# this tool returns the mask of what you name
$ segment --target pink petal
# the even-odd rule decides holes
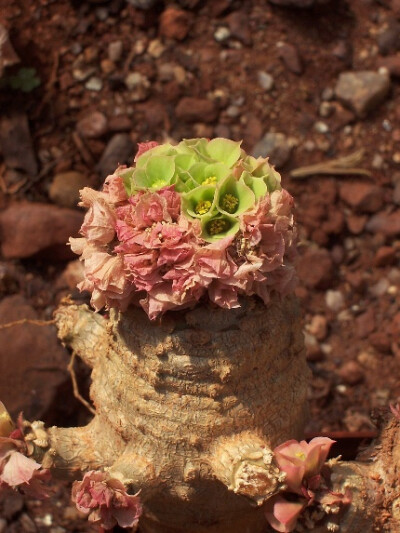
[[[42,467],[41,465],[35,461],[18,452],[13,452],[4,467],[3,471],[0,475],[0,479],[13,488],[24,483],[28,483],[34,475],[35,471]]]
[[[302,502],[290,502],[286,500],[281,496],[277,495],[268,500],[265,505],[264,510],[266,518],[272,528],[281,533],[287,533],[293,531],[296,525],[298,518],[307,503],[303,500]]]
[[[138,143],[138,150],[135,156],[134,161],[136,163],[138,159],[142,154],[151,149],[159,145],[159,143],[155,141],[148,141],[150,142]]]

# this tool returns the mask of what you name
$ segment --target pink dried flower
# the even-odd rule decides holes
[[[46,497],[48,493],[42,482],[51,478],[48,470],[41,469],[41,465],[32,459],[26,456],[27,450],[23,434],[20,427],[12,431],[9,437],[0,436],[0,489],[4,488],[18,489],[25,493],[29,493],[33,497],[39,498]],[[17,425],[21,426],[22,422],[22,416],[20,415]],[[6,412],[2,403],[0,410]]]
[[[155,141],[148,141],[150,142],[138,143],[138,151],[134,159],[135,164],[136,163],[138,159],[142,154],[151,149],[159,145],[159,143]]]
[[[71,249],[76,253],[80,254],[80,259],[84,264],[85,279],[77,285],[81,291],[86,290],[92,293],[91,303],[96,310],[99,310],[106,305],[110,307],[116,307],[124,310],[128,306],[134,287],[127,279],[124,270],[123,257],[120,255],[110,255],[107,251],[106,247],[91,242],[84,238],[70,238]]]
[[[119,204],[128,200],[128,198],[123,179],[117,172],[126,168],[124,167],[119,167],[113,175],[110,175],[106,178],[104,187],[103,188],[103,192],[107,195],[109,202],[115,204]]]
[[[292,531],[296,528],[297,521],[303,509],[307,506],[307,500],[293,501],[289,501],[280,495],[276,495],[269,499],[264,506],[264,510],[266,518],[271,527],[278,532],[287,533]]]
[[[130,527],[136,528],[140,517],[142,513],[142,508],[138,494],[134,495],[127,494],[126,489],[122,482],[116,479],[108,478],[104,472],[96,471],[89,471],[84,476],[83,481],[74,481],[72,489],[72,499],[76,504],[78,510],[88,515],[89,521],[98,524],[106,529],[110,529],[117,525],[124,528]]]
[[[115,213],[108,199],[107,195],[103,192],[98,192],[86,187],[81,192],[81,205],[88,208],[83,224],[80,231],[82,235],[92,242],[97,242],[103,244],[107,244],[114,238],[115,232]]]
[[[287,474],[285,481],[290,491],[303,495],[305,495],[303,488],[315,490],[319,486],[320,472],[329,452],[330,448],[335,441],[325,437],[316,437],[309,442],[303,441],[290,440],[275,448],[274,451],[276,461],[280,469]]]

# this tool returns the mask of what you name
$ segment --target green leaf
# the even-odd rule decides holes
[[[30,92],[41,84],[41,80],[36,74],[36,69],[23,67],[19,70],[17,74],[9,77],[9,83],[10,87],[14,89],[18,89],[24,92]]]
[[[236,163],[239,158],[241,154],[241,147],[240,149],[241,142],[235,142],[227,139],[221,138],[215,138],[210,141],[207,145],[207,152],[211,158],[218,162],[223,163],[230,168]]]

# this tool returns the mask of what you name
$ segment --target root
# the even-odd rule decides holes
[[[43,320],[37,320],[25,318],[23,319],[22,319],[3,324],[0,324],[0,330],[9,328],[21,325],[27,324],[39,326],[41,327],[54,324],[56,323],[55,319],[45,321]]]
[[[93,415],[97,415],[95,409],[91,406],[89,402],[83,398],[79,391],[79,389],[74,368],[74,364],[76,356],[76,352],[72,352],[71,358],[67,368],[68,372],[69,371],[73,387],[73,393],[75,398],[79,400]]]

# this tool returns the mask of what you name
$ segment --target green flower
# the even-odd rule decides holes
[[[201,218],[209,213],[215,212],[216,190],[215,186],[211,185],[203,185],[205,186],[200,186],[187,193],[182,196],[182,210],[192,218]]]
[[[244,170],[256,178],[262,178],[267,186],[269,194],[275,190],[281,190],[281,177],[279,173],[270,165],[267,158],[255,158],[251,156],[247,156],[243,161],[242,165]]]
[[[255,205],[255,193],[246,185],[244,181],[238,181],[231,175],[221,183],[217,190],[217,209],[222,213],[226,215],[232,215],[236,217],[245,211],[251,208]]]
[[[214,242],[225,237],[236,234],[239,230],[239,223],[238,219],[230,216],[219,213],[215,215],[212,214],[201,217],[202,233],[202,238],[207,242]]]
[[[142,188],[157,190],[174,183],[175,171],[175,158],[171,155],[153,155],[152,157],[148,158],[145,164],[135,169],[132,175],[132,185],[134,189],[144,189]],[[146,152],[142,157],[148,153]],[[139,162],[141,158],[137,161]]]
[[[251,189],[254,194],[256,201],[261,198],[265,196],[267,192],[267,185],[263,178],[255,177],[250,174],[250,173],[245,171],[242,174],[239,181],[244,183],[248,187]]]

